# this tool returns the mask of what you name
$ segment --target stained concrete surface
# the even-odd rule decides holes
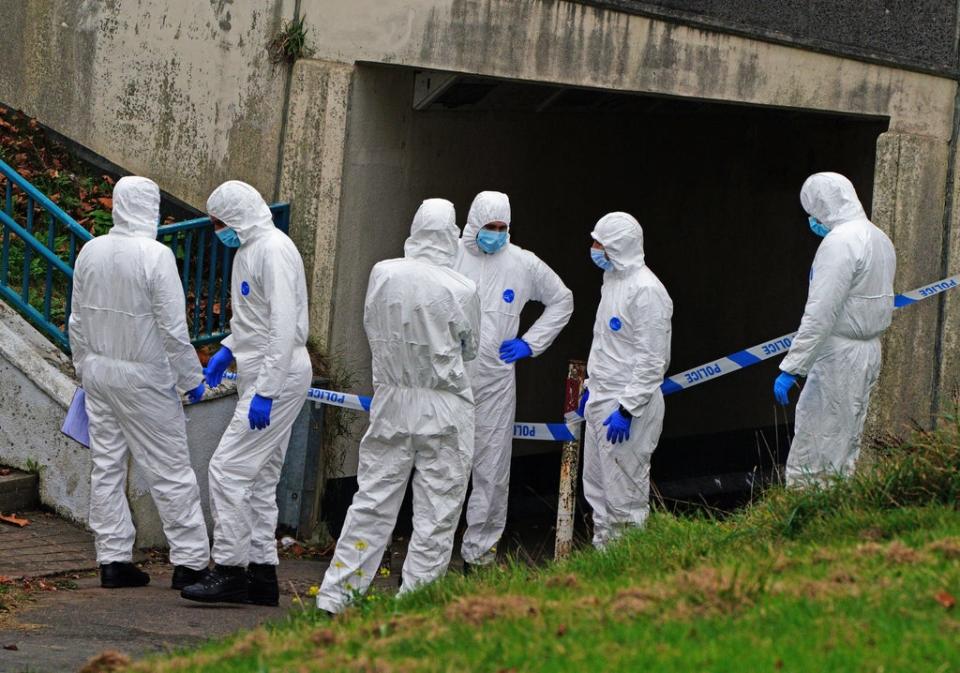
[[[0,649],[0,673],[61,673],[78,670],[92,657],[106,650],[115,650],[137,658],[199,645],[208,639],[223,637],[239,630],[252,628],[267,621],[281,619],[292,609],[301,609],[293,603],[294,590],[304,596],[311,585],[318,584],[327,565],[325,561],[285,560],[280,564],[281,604],[278,608],[242,605],[207,605],[185,601],[169,587],[173,568],[167,564],[147,564],[143,567],[151,574],[151,584],[144,588],[107,590],[99,588],[99,578],[93,573],[76,580],[78,589],[37,594],[35,602],[14,614],[14,620],[0,628],[0,648],[15,644],[16,650]]]

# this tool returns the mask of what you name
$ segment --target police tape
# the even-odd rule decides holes
[[[575,439],[574,430],[571,426],[580,421],[575,419],[570,425],[566,423],[514,423],[513,439],[521,439],[541,441],[571,441]],[[338,407],[356,411],[369,412],[372,401],[371,397],[316,388],[309,388],[306,395],[307,400],[319,404]],[[226,372],[223,377],[234,381],[237,377],[236,373]]]
[[[661,391],[665,396],[687,389],[754,365],[771,358],[785,354],[790,348],[797,332],[793,332],[734,353],[705,364],[668,377],[662,382]],[[894,295],[894,307],[898,309],[937,295],[960,285],[960,273],[902,294]]]
[[[661,387],[662,393],[666,396],[751,366],[779,355],[784,355],[789,349],[797,332],[792,332],[666,378]],[[565,414],[565,423],[514,423],[513,438],[520,439],[546,441],[572,441],[576,439],[577,425],[584,420],[574,410]],[[315,388],[308,388],[307,399],[316,403],[369,413],[372,397]],[[959,274],[895,296],[894,305],[898,309],[937,295],[960,285]],[[224,378],[235,379],[236,373],[226,372]]]

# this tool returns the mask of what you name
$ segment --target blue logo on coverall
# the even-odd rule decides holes
[[[512,303],[515,298],[515,292],[511,289],[506,289],[503,293],[503,298],[506,303]]]
[[[247,281],[243,281],[241,284],[241,294],[245,296],[248,295],[250,291],[250,287]]]
[[[611,330],[615,331],[619,331],[622,326],[622,321],[617,317],[615,316],[610,319],[609,324]]]

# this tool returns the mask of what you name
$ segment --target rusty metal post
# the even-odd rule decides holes
[[[573,426],[575,439],[563,444],[561,456],[561,465],[555,547],[555,561],[567,557],[572,549],[577,491],[577,482],[579,471],[581,424]],[[569,362],[564,405],[564,414],[577,410],[586,374],[586,362],[573,360]]]

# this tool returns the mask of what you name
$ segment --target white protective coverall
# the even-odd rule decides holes
[[[471,468],[474,432],[473,396],[463,362],[477,357],[480,303],[474,283],[451,269],[456,254],[458,233],[453,204],[443,199],[427,199],[417,211],[405,247],[405,257],[376,263],[370,275],[364,310],[364,324],[371,348],[374,391],[370,425],[359,446],[358,490],[351,505],[331,563],[326,572],[317,601],[318,608],[340,613],[355,592],[364,592],[374,578],[393,529],[412,472],[413,485],[413,531],[403,569],[401,594],[441,577],[448,565]]]
[[[500,360],[499,349],[503,342],[517,337],[521,311],[528,301],[537,301],[545,305],[542,315],[521,338],[528,344],[534,358],[546,351],[570,319],[573,311],[573,295],[557,274],[535,255],[509,242],[493,254],[484,253],[477,245],[477,234],[489,222],[502,222],[510,226],[511,214],[508,196],[500,192],[486,191],[478,194],[471,205],[460,243],[455,269],[477,283],[482,309],[479,358],[468,367],[476,400],[476,435],[471,494],[467,507],[467,525],[462,544],[462,556],[469,564],[482,565],[492,563],[496,556],[495,547],[505,528],[516,401],[515,367]]]
[[[600,218],[591,236],[602,244],[614,268],[604,272],[601,298],[596,317],[588,366],[589,399],[584,412],[586,421],[583,472],[584,494],[593,509],[594,546],[601,548],[613,541],[628,527],[642,527],[649,514],[650,462],[661,433],[664,415],[664,402],[660,387],[670,361],[673,304],[664,286],[644,262],[643,233],[639,223],[630,214],[615,212]],[[633,417],[628,440],[615,444],[609,443],[604,422],[621,404]]]
[[[802,188],[800,196],[802,207],[830,230],[819,246],[812,266],[807,303],[798,333],[780,367],[782,371],[807,378],[796,407],[795,434],[786,465],[786,484],[851,472],[855,466],[871,391],[878,378],[881,362],[881,335],[890,324],[894,305],[893,285],[896,267],[896,252],[888,236],[869,221],[850,181],[837,173],[817,173],[808,178]]]
[[[231,333],[222,343],[233,352],[237,365],[238,401],[232,418],[210,462],[209,475],[211,508],[215,524],[213,561],[224,566],[245,566],[249,563],[278,565],[275,535],[278,512],[276,491],[293,424],[303,405],[313,376],[306,345],[308,333],[308,310],[305,277],[301,256],[290,238],[275,227],[267,204],[253,187],[240,181],[229,181],[216,188],[207,201],[207,212],[235,231],[242,243],[233,258],[231,288],[232,316],[230,323]],[[251,430],[248,417],[250,403],[255,393],[272,400],[270,425],[262,430]]]
[[[85,243],[75,263],[69,334],[74,365],[85,389],[92,457],[90,525],[94,532],[98,563],[131,562],[135,533],[125,492],[129,452],[143,472],[159,513],[173,564],[198,569],[208,566],[209,546],[195,473],[191,467],[183,409],[175,387],[185,392],[197,388],[203,380],[201,366],[187,332],[184,294],[173,251],[156,240],[159,217],[160,191],[153,181],[140,177],[125,177],[118,181],[113,191],[113,226],[108,234]]]

